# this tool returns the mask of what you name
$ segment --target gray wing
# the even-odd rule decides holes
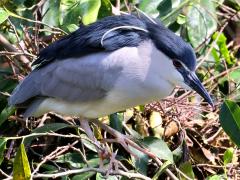
[[[40,69],[36,69],[28,76],[24,80],[15,90],[10,98],[9,104],[14,105],[21,104],[33,97],[44,96],[57,98],[72,102],[82,102],[91,101],[103,98],[107,93],[113,86],[118,77],[121,72],[122,68],[113,64],[111,65],[104,65],[103,60],[111,53],[98,53],[98,55],[88,57],[78,58],[79,59],[74,58],[62,61],[56,61]]]

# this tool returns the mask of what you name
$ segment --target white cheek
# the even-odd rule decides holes
[[[182,73],[180,73],[173,67],[172,73],[173,72],[171,77],[172,79],[172,83],[176,85],[177,86],[179,86],[183,88],[188,90],[192,90],[184,81],[184,79],[182,75],[180,74]]]
[[[155,50],[157,51],[153,51],[152,56],[153,62],[157,63],[153,65],[151,70],[152,72],[155,68],[155,73],[158,73],[159,77],[164,80],[169,82],[172,86],[179,86],[186,89],[191,90],[191,88],[187,86],[184,82],[184,79],[180,73],[176,69],[172,63],[172,60],[159,50]]]
[[[193,89],[186,84],[187,83],[181,82],[180,81],[179,86],[187,90],[191,90]]]

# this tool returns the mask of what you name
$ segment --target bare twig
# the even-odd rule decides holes
[[[25,55],[23,56],[28,56],[34,58],[36,58],[36,56],[32,54],[25,52],[14,52],[4,51],[0,51],[0,57],[2,55],[6,56],[7,55],[18,56]]]
[[[12,52],[20,52],[13,46],[12,45],[1,33],[0,36],[0,43],[7,51]],[[21,56],[17,57],[23,64],[28,65],[30,61],[23,55],[19,55]]]
[[[32,177],[37,178],[56,178],[64,176],[76,174],[80,174],[86,172],[98,172],[102,174],[106,174],[107,172],[107,170],[105,170],[98,168],[83,168],[81,169],[71,170],[64,172],[52,174],[37,174]],[[123,172],[125,171],[119,170],[114,170],[109,173],[111,175],[120,175],[126,177],[130,179],[138,179],[147,180],[151,180],[151,178],[149,178],[141,174],[137,173]]]
[[[8,178],[10,178],[12,177],[7,174],[1,169],[0,170],[0,174],[1,174]]]
[[[47,156],[37,165],[36,169],[32,172],[30,180],[31,179],[33,179],[34,175],[38,172],[41,166],[46,162],[53,159],[58,156],[62,154],[67,151],[71,147],[78,143],[80,141],[76,141],[74,142],[70,145],[59,147],[55,148],[57,149],[51,153]]]

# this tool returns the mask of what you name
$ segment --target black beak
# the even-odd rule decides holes
[[[206,89],[205,89],[198,78],[194,72],[187,72],[189,73],[185,74],[184,79],[186,84],[194,90],[201,96],[214,108],[214,105],[212,100]]]

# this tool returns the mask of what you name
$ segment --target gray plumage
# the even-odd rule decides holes
[[[82,59],[78,60],[74,58],[62,61],[57,61],[48,65],[43,68],[37,69],[31,72],[24,80],[14,91],[9,101],[10,105],[19,105],[23,103],[29,99],[36,96],[41,96],[52,97],[66,100],[72,102],[84,102],[98,99],[103,98],[106,94],[112,87],[122,69],[116,65],[110,66],[105,66],[101,65],[101,61],[105,58],[106,54],[99,54],[98,61],[94,61],[95,56],[91,58],[91,55],[83,57]]]

